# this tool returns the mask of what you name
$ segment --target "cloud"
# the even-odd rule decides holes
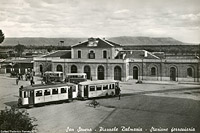
[[[147,0],[80,0],[42,0],[38,1],[28,0],[8,0],[4,1],[0,1],[0,29],[3,29],[6,35],[15,37],[32,36],[61,37],[72,36],[77,37],[85,36],[83,37],[92,36],[120,36],[124,35],[135,36],[168,36],[181,38],[181,32],[188,33],[192,36],[195,36],[198,32],[200,35],[200,10],[198,6],[200,2],[196,0],[191,1],[187,0],[176,0],[172,1],[162,0],[152,0],[151,2]],[[195,37],[195,41],[200,41],[200,38]],[[183,41],[186,37],[182,35]],[[192,37],[188,38],[191,40]]]

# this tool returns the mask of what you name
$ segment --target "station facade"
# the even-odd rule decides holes
[[[179,82],[183,81],[188,82],[199,82],[200,69],[199,60],[196,56],[178,56],[168,57],[162,52],[158,52],[152,53],[145,50],[124,50],[122,45],[120,45],[108,40],[99,38],[90,38],[87,40],[71,46],[71,50],[64,50],[56,51],[52,53],[39,57],[34,57],[34,70],[35,74],[39,75],[47,71],[61,71],[65,74],[70,73],[86,73],[88,80],[98,80],[111,79],[123,81],[132,80],[130,79],[139,80],[144,80],[167,81],[175,81]]]

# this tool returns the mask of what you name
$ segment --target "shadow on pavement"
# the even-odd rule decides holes
[[[13,101],[4,103],[6,105],[11,107],[12,106],[17,106],[18,101],[17,103],[17,101]]]

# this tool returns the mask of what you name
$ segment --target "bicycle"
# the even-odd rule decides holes
[[[97,108],[95,107],[100,107],[100,103],[94,100],[90,103],[89,102],[89,106],[92,107]]]

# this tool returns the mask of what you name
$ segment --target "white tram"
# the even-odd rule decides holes
[[[81,99],[91,98],[95,97],[110,96],[115,96],[116,92],[116,90],[119,86],[119,82],[114,80],[99,80],[97,81],[88,81],[82,82],[78,84],[78,98]]]
[[[77,98],[78,91],[78,87],[76,84],[70,83],[61,83],[59,84],[44,85],[40,84],[24,87],[19,89],[19,94],[18,105],[21,106],[32,106],[38,104],[52,102],[66,100]]]

